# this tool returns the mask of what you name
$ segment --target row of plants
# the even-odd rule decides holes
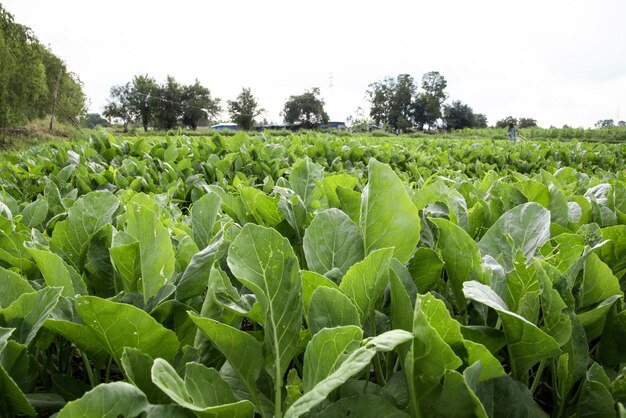
[[[185,138],[119,140],[104,135],[84,144],[52,144],[4,157],[0,202],[0,415],[168,417],[429,416],[613,416],[622,412],[626,394],[623,370],[626,329],[622,285],[626,277],[626,178],[610,164],[618,164],[624,153],[595,154],[608,144],[569,144],[587,152],[588,160],[560,145],[542,151],[553,158],[535,157],[528,148],[527,173],[514,171],[521,161],[501,159],[508,143],[480,142],[469,148],[443,140],[417,144],[311,136],[293,136],[282,139],[238,135],[227,140],[219,136],[198,141]],[[506,161],[477,174],[468,169],[471,152],[497,152],[493,161]],[[440,164],[448,157],[446,168],[423,163],[428,148]]]

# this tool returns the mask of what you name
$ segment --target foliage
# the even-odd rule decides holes
[[[252,94],[250,88],[243,88],[236,100],[228,101],[228,110],[232,120],[245,131],[251,130],[255,124],[255,118],[264,112],[264,109],[260,108],[256,98]]]
[[[610,128],[615,126],[615,123],[613,119],[605,119],[603,120],[598,120],[595,124],[594,126],[597,128]]]
[[[482,114],[475,114],[471,107],[459,101],[453,101],[451,105],[444,105],[443,120],[443,124],[448,130],[452,130],[470,128],[487,128],[487,122],[486,117]]]
[[[81,126],[89,128],[93,128],[99,126],[106,127],[110,126],[109,122],[105,119],[100,114],[96,113],[87,113],[81,120]]]
[[[535,119],[531,118],[516,118],[509,116],[501,120],[498,120],[495,125],[496,128],[504,129],[508,128],[509,124],[512,123],[520,129],[537,127],[537,123]]]
[[[371,106],[370,115],[376,124],[386,123],[395,130],[400,131],[405,131],[412,126],[413,114],[413,101],[417,89],[413,77],[407,74],[399,74],[396,79],[388,77],[381,81],[370,84],[367,93],[369,97]]]
[[[85,111],[85,98],[79,78],[74,74],[67,71],[63,62],[41,43],[29,28],[15,22],[13,16],[0,5],[0,72],[0,127],[24,126],[31,120],[41,118],[50,114],[53,97],[59,74],[60,78],[55,113],[61,121],[76,121]]]
[[[220,112],[219,99],[211,97],[209,89],[201,85],[197,79],[192,85],[180,85],[173,76],[168,76],[164,84],[160,85],[152,78],[147,75],[136,75],[132,81],[125,84],[111,87],[111,99],[105,107],[103,114],[107,118],[121,119],[125,132],[127,132],[129,123],[140,122],[146,133],[150,124],[160,129],[168,130],[177,127],[179,122],[193,130],[197,128],[198,121],[202,119],[213,118]]]
[[[428,125],[429,129],[435,126],[436,122],[442,117],[442,106],[447,96],[444,90],[447,86],[447,82],[443,76],[437,71],[432,71],[423,75],[422,80],[422,86],[423,92],[420,93],[416,101],[415,120],[417,125],[422,129],[424,125]]]
[[[387,76],[384,80],[370,84],[366,93],[370,102],[370,116],[376,124],[386,124],[393,130],[397,132],[405,132],[415,126],[422,130],[424,125],[435,126],[437,120],[442,117],[441,109],[443,102],[447,96],[444,91],[447,85],[445,78],[438,72],[434,71],[424,74],[422,81],[422,87],[423,91],[418,93],[413,77],[407,74],[399,74],[396,79]]]
[[[193,85],[183,86],[181,95],[182,107],[182,123],[190,128],[195,131],[199,120],[204,119],[214,120],[221,110],[219,103],[220,99],[213,99],[208,88],[202,86],[197,79]]]
[[[306,91],[302,94],[297,96],[290,96],[286,102],[282,113],[285,123],[294,125],[297,127],[305,129],[315,129],[321,124],[328,124],[329,118],[324,109],[324,101],[320,97],[320,92],[319,88],[314,88]]]
[[[272,137],[265,135],[140,137],[119,139],[103,132],[80,144],[57,142],[16,153],[2,154],[0,176],[0,415],[45,415],[58,411],[60,416],[277,417],[360,415],[405,416],[614,416],[623,401],[626,323],[622,289],[626,280],[626,155],[622,144],[475,140],[416,138],[336,137],[311,133]]]

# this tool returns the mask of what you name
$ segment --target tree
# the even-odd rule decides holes
[[[612,119],[607,119],[603,120],[600,120],[595,123],[595,127],[598,128],[603,128],[614,127],[615,125],[614,120]]]
[[[130,95],[132,90],[131,83],[127,83],[125,84],[111,87],[109,102],[104,106],[103,116],[109,120],[118,119],[122,121],[124,133],[128,131],[128,125],[134,121],[135,114],[130,105]]]
[[[328,124],[329,118],[324,109],[324,101],[320,97],[320,92],[319,88],[314,88],[310,91],[306,90],[302,95],[296,96],[290,96],[285,104],[281,115],[283,116],[285,123],[292,124],[299,128],[310,129],[315,129],[321,124]]]
[[[379,125],[382,123],[389,123],[391,104],[392,99],[395,89],[395,80],[390,77],[386,77],[384,80],[369,84],[366,94],[368,95],[370,104],[370,116],[375,124]]]
[[[389,119],[389,124],[397,130],[405,132],[413,125],[413,108],[412,110],[413,99],[417,90],[413,77],[407,74],[399,74],[396,79],[395,90],[391,98],[390,114]]]
[[[451,105],[445,105],[443,114],[444,124],[448,130],[453,130],[475,127],[475,116],[471,107],[459,101],[453,101]]]
[[[536,127],[537,123],[535,119],[531,118],[519,118],[518,125],[519,128],[529,128]]]
[[[159,86],[159,98],[157,107],[154,114],[155,124],[158,128],[168,130],[176,127],[181,116],[182,112],[181,99],[182,101],[182,86],[177,82],[173,76],[168,75],[165,84]]]
[[[370,116],[376,124],[384,123],[388,125],[396,131],[407,131],[413,124],[413,101],[417,89],[413,77],[407,74],[400,74],[394,79],[388,76],[383,80],[370,84],[366,94],[368,95],[370,103]]]
[[[621,127],[626,127],[626,121],[621,120],[618,122],[618,126]]]
[[[150,122],[159,106],[159,87],[156,81],[151,77],[147,75],[136,75],[131,82],[131,87],[128,104],[136,119],[140,119],[145,133],[147,130]]]
[[[85,110],[85,99],[80,81],[77,76],[66,71],[64,63],[48,49],[42,45],[29,28],[15,22],[13,16],[0,5],[0,127],[22,125],[32,119],[45,117],[51,112],[52,98],[57,82],[57,78],[61,75],[56,103],[60,119],[75,121]]]
[[[444,91],[447,86],[447,82],[443,76],[437,71],[432,71],[423,75],[422,80],[422,86],[423,92],[419,94],[415,101],[414,110],[414,118],[418,126],[422,129],[424,125],[428,125],[429,129],[435,125],[437,120],[442,117],[442,104],[448,96]]]
[[[477,128],[487,128],[488,126],[488,120],[486,115],[485,114],[477,113],[479,114],[474,114],[474,127]]]
[[[184,125],[189,127],[193,130],[197,129],[198,121],[204,119],[213,119],[221,112],[220,99],[211,97],[210,90],[200,84],[196,78],[194,84],[190,85],[182,86],[180,97],[181,103],[182,121]]]
[[[107,120],[102,117],[99,113],[88,113],[81,119],[81,125],[88,128],[93,128],[97,126],[101,126],[106,127],[110,125]]]
[[[232,120],[245,131],[251,130],[255,124],[254,118],[258,116],[266,110],[260,108],[256,98],[252,94],[250,88],[243,88],[236,100],[228,101],[228,110]]]

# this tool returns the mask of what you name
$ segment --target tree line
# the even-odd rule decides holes
[[[19,126],[25,125],[29,120],[38,119],[48,116],[54,107],[55,118],[77,124],[79,117],[85,113],[85,96],[82,89],[82,84],[77,75],[68,71],[63,61],[40,42],[30,28],[15,22],[13,16],[0,5],[0,128]]]
[[[396,78],[388,77],[369,85],[367,97],[371,107],[369,116],[374,124],[395,132],[405,132],[416,129],[446,128],[450,130],[475,127],[480,128],[487,127],[487,119],[484,114],[476,113],[467,105],[459,101],[454,101],[450,104],[443,104],[448,97],[446,92],[447,82],[439,72],[433,71],[423,75],[420,92],[413,77],[407,74],[400,74]],[[223,110],[220,99],[212,97],[209,89],[201,85],[197,80],[191,85],[181,85],[170,75],[161,85],[148,75],[138,75],[125,84],[112,87],[109,102],[104,109],[104,117],[121,120],[125,131],[130,123],[140,123],[146,131],[150,126],[160,129],[169,129],[182,125],[195,130],[200,120],[215,121]],[[281,115],[286,125],[296,128],[313,129],[328,124],[329,120],[319,88],[312,88],[299,95],[292,95],[286,100]],[[245,130],[253,129],[256,118],[264,111],[248,87],[243,89],[236,99],[227,101],[226,109],[232,121]],[[361,115],[351,119],[352,125],[366,129],[371,121]]]
[[[165,82],[160,84],[148,74],[136,76],[129,82],[111,87],[109,101],[102,112],[105,118],[121,120],[125,133],[130,123],[140,123],[145,132],[150,127],[161,129],[171,129],[181,125],[196,131],[199,122],[203,120],[214,122],[223,110],[227,111],[231,120],[244,130],[251,130],[256,124],[255,118],[265,111],[259,104],[258,100],[252,93],[250,88],[243,88],[235,99],[227,101],[225,109],[221,106],[221,99],[212,97],[209,89],[196,81],[190,85],[184,85],[177,82],[173,76],[167,76]],[[286,123],[303,129],[313,129],[329,121],[319,89],[306,90],[302,95],[292,96],[286,101],[282,114]],[[90,119],[97,121],[97,115],[90,114]]]

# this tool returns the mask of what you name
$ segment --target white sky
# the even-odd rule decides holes
[[[490,0],[372,1],[224,0],[220,1],[106,0],[5,0],[1,3],[21,23],[32,28],[41,42],[49,46],[81,78],[93,112],[102,112],[112,85],[129,82],[134,75],[147,73],[162,82],[169,73],[184,85],[197,79],[224,103],[238,95],[242,87],[250,87],[271,121],[281,122],[279,114],[287,98],[312,87],[320,87],[331,120],[344,120],[360,106],[368,109],[365,92],[369,83],[407,72],[420,84],[423,73],[438,70],[448,81],[449,100],[461,100],[477,112],[486,114],[490,125],[508,115],[536,118],[540,126],[592,126],[599,119],[626,120],[626,0]]]

